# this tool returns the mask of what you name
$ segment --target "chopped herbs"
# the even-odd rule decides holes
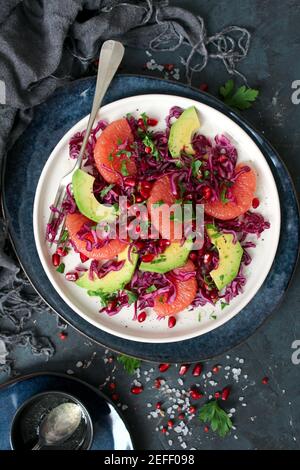
[[[97,291],[89,290],[88,289],[87,294],[92,297],[93,296],[99,297],[101,304],[104,307],[106,307],[108,303],[108,301],[112,299],[116,295],[112,294],[108,294],[104,292],[100,289],[96,290]]]
[[[197,177],[199,174],[199,170],[202,165],[202,161],[198,160],[193,160],[192,163],[192,173],[194,177]]]
[[[259,91],[255,89],[248,88],[244,85],[238,88],[236,88],[234,80],[231,79],[227,81],[225,85],[220,87],[219,92],[223,99],[226,104],[232,107],[236,108],[240,110],[244,110],[250,108],[259,95]]]
[[[136,302],[137,300],[137,295],[131,291],[127,290],[125,290],[123,291],[127,294],[128,300],[128,304],[130,305]]]
[[[229,202],[229,198],[228,200],[226,197],[227,188],[225,187],[223,187],[221,192],[220,197],[222,203],[225,204]]]
[[[64,230],[64,231],[60,240],[60,243],[63,243],[67,241],[69,237],[69,235],[68,230]]]
[[[159,207],[164,204],[165,204],[163,200],[161,200],[157,201],[157,202],[153,204],[153,207]]]
[[[222,310],[228,306],[230,304],[222,301],[221,304],[221,308]]]
[[[100,197],[102,198],[107,195],[110,190],[116,185],[113,184],[111,184],[102,189],[100,193]]]
[[[57,267],[56,271],[60,273],[64,273],[65,268],[65,264],[63,263],[59,263],[61,264]]]
[[[232,427],[232,422],[225,410],[221,408],[217,400],[212,400],[206,404],[200,409],[199,418],[203,423],[209,423],[213,432],[217,432],[220,437],[225,437]]]
[[[124,176],[128,176],[129,174],[127,168],[127,161],[125,160],[123,160],[121,164],[121,174]]]
[[[151,149],[151,153],[155,158],[157,161],[161,159],[160,154],[155,145],[149,134],[144,134],[142,140],[145,146],[150,148]]]
[[[132,374],[134,373],[136,369],[140,367],[141,361],[138,359],[133,358],[125,355],[121,355],[117,357],[117,361],[123,365],[124,369],[128,374]]]
[[[157,290],[157,287],[154,285],[151,286],[146,289],[146,293],[151,293]]]
[[[166,260],[166,256],[164,255],[160,255],[160,257],[151,261],[151,264],[158,264]]]

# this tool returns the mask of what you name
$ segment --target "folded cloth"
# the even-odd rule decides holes
[[[238,63],[247,56],[250,43],[250,34],[246,29],[235,26],[231,26],[212,36],[207,35],[203,19],[182,8],[170,6],[168,0],[123,1],[119,0],[8,0],[1,3],[0,16],[0,79],[5,87],[5,98],[3,94],[3,85],[0,89],[0,146],[0,163],[5,152],[15,141],[32,117],[32,108],[46,99],[59,86],[69,80],[79,78],[86,73],[91,62],[97,58],[102,42],[108,39],[116,39],[122,41],[125,45],[155,51],[175,51],[183,45],[187,46],[188,54],[184,62],[187,81],[191,82],[193,74],[202,70],[207,65],[209,58],[221,59],[229,73],[241,75],[236,68]],[[30,318],[31,312],[37,308],[37,301],[31,297],[23,297],[23,290],[19,288],[24,280],[15,262],[4,254],[4,236],[6,232],[5,224],[0,225],[0,314],[4,312],[19,329],[25,321],[13,320],[16,307],[22,312],[22,298],[26,308],[26,320]],[[46,351],[47,357],[55,352],[52,347],[43,350],[42,343],[27,334],[27,339],[24,344],[35,344],[32,352]],[[10,346],[18,344],[20,336],[18,331],[14,338],[7,333],[1,336],[2,341]],[[14,301],[10,302],[13,294]]]

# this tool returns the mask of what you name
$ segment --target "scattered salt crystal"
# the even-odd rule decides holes
[[[212,380],[208,382],[210,383],[209,384],[213,387],[217,385],[218,383]]]
[[[184,383],[182,379],[180,377],[178,380],[179,385],[183,386]]]
[[[209,395],[208,399],[209,398],[210,401],[213,397],[212,395]]]
[[[146,377],[145,381],[148,382],[150,381],[150,377]]]
[[[238,437],[237,435],[236,435],[234,435],[234,439],[236,439],[237,441]]]
[[[226,370],[230,370],[232,368],[229,366],[227,366],[223,369]]]
[[[231,411],[229,412],[233,414],[237,411],[235,410],[237,409],[233,408],[228,411]]]
[[[147,376],[148,375],[148,371],[144,371],[144,375]]]
[[[172,446],[173,442],[174,441],[170,440],[168,442],[169,446]]]
[[[239,361],[240,364],[244,364],[244,362],[245,362],[243,358],[242,357]]]
[[[67,372],[68,375],[73,375],[74,373],[74,371],[70,369],[68,369]]]
[[[147,418],[150,419],[151,419],[151,415],[147,415]]]
[[[124,406],[123,404],[121,409],[124,411],[128,409],[128,405],[124,404]]]
[[[167,414],[171,414],[172,410],[172,407],[168,407],[170,408],[167,408]]]
[[[138,380],[134,379],[133,381],[133,385],[139,387],[142,385]]]
[[[248,405],[246,403],[242,403],[242,406],[245,407]]]
[[[182,448],[185,449],[187,448],[187,446],[185,442],[182,442],[181,445]]]
[[[151,403],[147,403],[147,407],[150,408],[152,407],[152,404]]]
[[[81,368],[83,366],[83,362],[82,361],[78,361],[76,364],[76,367]]]
[[[153,418],[157,418],[158,416],[158,415],[157,411],[151,411],[150,414]]]
[[[155,370],[152,368],[150,370],[149,368],[149,373],[151,373]],[[164,382],[165,384],[165,381],[161,381],[161,383]]]
[[[212,377],[212,372],[208,372],[207,375],[208,378]]]
[[[242,397],[241,395],[239,398],[239,402],[240,400],[242,402],[244,399],[243,395]]]
[[[226,355],[226,359],[230,359],[231,356],[230,355]]]

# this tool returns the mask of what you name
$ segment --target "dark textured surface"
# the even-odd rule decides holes
[[[88,113],[94,92],[95,79],[86,79],[62,88],[43,104],[37,107],[33,121],[8,155],[4,191],[4,206],[10,225],[10,230],[16,250],[27,274],[38,291],[52,308],[74,327],[99,343],[117,351],[151,361],[162,362],[191,362],[205,359],[221,354],[249,337],[270,315],[286,291],[297,259],[299,240],[299,217],[297,203],[291,187],[291,180],[280,160],[268,143],[229,109],[209,95],[179,84],[161,80],[131,76],[120,76],[114,80],[109,89],[104,104],[129,96],[147,93],[166,93],[193,98],[212,106],[229,115],[253,138],[264,154],[273,172],[281,199],[282,217],[282,226],[279,246],[273,266],[263,286],[251,302],[235,317],[224,325],[207,334],[183,342],[157,345],[133,342],[108,334],[93,326],[74,313],[55,291],[48,279],[39,260],[32,230],[32,220],[33,204],[36,188],[40,174],[53,148],[69,128]],[[295,230],[289,223],[293,219],[297,225]]]
[[[294,365],[291,360],[293,342],[300,339],[300,322],[299,318],[300,298],[299,288],[300,272],[298,268],[293,282],[281,305],[262,328],[245,343],[233,351],[230,359],[225,356],[218,358],[218,362],[224,365],[234,363],[236,356],[245,359],[243,373],[248,377],[246,383],[233,384],[232,397],[228,405],[236,407],[237,411],[233,421],[237,429],[227,439],[221,440],[203,432],[203,427],[195,420],[191,426],[192,436],[187,436],[188,448],[211,449],[269,449],[299,449],[300,427],[300,405],[299,382],[300,365]],[[300,107],[291,103],[292,81],[300,79],[299,34],[300,4],[297,0],[282,1],[278,0],[235,0],[229,1],[209,0],[202,1],[188,0],[171,2],[177,5],[182,5],[204,16],[210,34],[230,24],[242,24],[253,31],[253,39],[249,57],[239,68],[247,75],[250,85],[260,87],[261,97],[252,109],[243,113],[272,143],[281,156],[293,177],[298,193],[300,189],[300,134],[299,130]],[[49,333],[57,347],[57,353],[48,364],[42,358],[32,357],[29,351],[21,349],[15,351],[16,366],[23,373],[35,370],[48,370],[65,371],[70,368],[81,378],[97,386],[103,382],[107,372],[102,361],[103,349],[92,344],[70,328],[68,339],[62,343],[59,338],[55,318],[46,313],[34,319],[37,331]],[[155,431],[157,423],[146,418],[146,402],[156,403],[159,393],[148,385],[140,397],[132,396],[129,391],[130,378],[118,370],[116,376],[121,397],[129,406],[128,418],[133,428],[139,448],[153,449],[170,448],[165,437]],[[218,87],[228,78],[221,64],[212,61],[200,77],[195,77],[194,86],[207,81],[211,94],[217,94]],[[148,59],[147,55],[131,49],[127,51],[123,71],[141,73],[143,65]],[[155,59],[160,63],[180,63],[179,54],[167,55],[162,54]],[[76,367],[77,360],[90,359],[93,352],[98,353],[89,368]],[[172,367],[165,375],[171,384],[177,384],[178,371]],[[238,404],[240,395],[244,396],[248,406],[243,408]],[[261,386],[261,378],[266,375],[270,378],[268,386]],[[205,363],[205,369],[209,370],[215,361]],[[181,448],[174,439],[173,448]],[[149,365],[143,365],[143,369],[149,369]],[[2,381],[8,380],[3,374]]]

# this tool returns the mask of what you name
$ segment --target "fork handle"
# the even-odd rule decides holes
[[[120,42],[112,40],[108,40],[103,43],[100,53],[98,66],[96,86],[92,107],[80,152],[76,163],[75,168],[80,168],[90,134],[92,128],[97,114],[102,102],[104,96],[120,64],[124,55],[124,47]]]

